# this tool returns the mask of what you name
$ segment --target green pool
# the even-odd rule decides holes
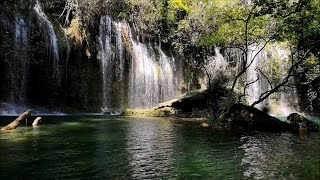
[[[200,128],[196,124],[182,123],[165,119],[152,119],[111,117],[88,117],[78,116],[76,117],[45,117],[43,125],[39,128],[35,129],[29,127],[21,126],[13,132],[0,134],[0,179],[124,179],[316,179],[320,179],[320,133],[305,134],[283,133],[246,133],[218,132]],[[1,121],[0,126],[6,124]]]

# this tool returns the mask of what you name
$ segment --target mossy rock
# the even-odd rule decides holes
[[[122,115],[126,116],[130,116],[145,117],[169,117],[172,113],[171,109],[169,108],[165,108],[161,109],[157,109],[159,110],[153,109],[148,109],[144,110],[136,109],[127,109]]]
[[[282,131],[286,131],[290,130],[290,125],[287,123],[283,122],[276,118],[271,116],[266,113],[259,110],[253,107],[240,104],[235,104],[230,108],[228,112],[221,116],[218,121],[218,125],[219,127],[228,128],[239,130],[248,130],[271,131],[275,131],[277,132]]]
[[[292,129],[297,131],[298,130],[305,130],[313,132],[317,132],[319,128],[319,127],[316,123],[309,120],[303,116],[297,113],[291,113],[287,118],[287,122],[291,125]]]
[[[172,107],[183,112],[192,112],[194,108],[195,109],[202,110],[206,108],[207,108],[207,101],[206,97],[207,91],[192,91],[194,92],[190,92],[183,95],[180,99],[173,102],[172,103]]]

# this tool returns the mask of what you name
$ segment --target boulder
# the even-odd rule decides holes
[[[287,117],[287,121],[291,126],[293,130],[305,130],[313,132],[317,132],[319,128],[319,127],[316,123],[309,120],[303,116],[297,113],[292,113]]]
[[[229,128],[237,130],[249,130],[270,131],[274,131],[278,132],[282,131],[286,131],[290,130],[290,125],[276,118],[271,116],[266,113],[259,110],[253,107],[244,105],[242,104],[234,104],[229,110],[229,111],[221,116],[218,121],[218,126],[224,128]]]
[[[209,124],[204,122],[204,123],[201,124],[200,127],[205,128],[209,128],[211,126]]]
[[[32,124],[33,127],[38,127],[40,122],[42,121],[42,118],[41,117],[37,117]]]
[[[198,90],[200,91],[195,91],[184,94],[182,97],[177,100],[175,100],[172,102],[171,103],[173,108],[183,112],[191,112],[195,109],[200,110],[205,110],[203,109],[207,108],[207,91],[203,90]]]

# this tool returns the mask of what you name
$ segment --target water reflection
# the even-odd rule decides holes
[[[173,166],[173,156],[174,132],[173,125],[169,122],[142,121],[134,121],[129,123],[126,135],[126,150],[129,155],[129,160],[132,171],[131,177],[140,179],[143,178],[167,178],[171,175],[171,171]]]
[[[266,148],[266,143],[259,139],[255,137],[249,136],[244,136],[243,138],[242,136],[240,140],[243,144],[239,147],[245,151],[245,156],[242,160],[242,165],[244,165],[248,166],[244,173],[245,178],[246,177],[252,177],[255,179],[262,179],[264,176],[264,172],[262,171],[262,167],[261,167],[266,158],[265,152],[264,152]]]
[[[238,147],[244,151],[244,156],[242,159],[241,165],[246,168],[243,174],[246,178],[261,179],[271,179],[283,177],[283,173],[286,172],[287,168],[286,166],[290,166],[291,162],[289,161],[294,161],[295,157],[294,153],[292,150],[292,146],[294,146],[296,142],[293,141],[295,135],[286,133],[276,135],[270,134],[264,134],[243,136],[239,139],[242,145]],[[270,138],[271,135],[274,138]]]
[[[214,132],[190,125],[174,123],[159,119],[140,119],[130,120],[126,119],[74,118],[60,120],[55,117],[52,121],[46,120],[43,125],[36,129],[22,126],[9,133],[0,133],[0,179],[72,179],[76,178],[89,179],[215,179],[320,179],[320,133],[311,133],[302,135],[290,133],[259,133],[241,134]]]

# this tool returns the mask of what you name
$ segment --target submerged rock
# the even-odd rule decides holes
[[[303,116],[297,113],[292,113],[287,117],[287,121],[291,126],[293,130],[305,130],[314,132],[318,131],[319,127],[317,124],[309,120]]]
[[[285,131],[290,130],[290,125],[287,123],[283,122],[276,118],[271,116],[266,113],[259,110],[253,107],[240,104],[235,104],[230,108],[228,112],[220,117],[218,122],[218,126],[224,128],[229,128],[239,130],[248,130],[271,131]]]

